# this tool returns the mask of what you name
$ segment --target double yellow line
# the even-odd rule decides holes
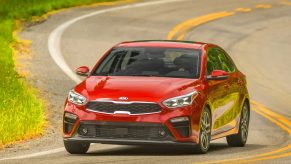
[[[291,6],[291,2],[290,2],[287,0],[281,0],[280,4],[284,5]]]
[[[207,162],[203,162],[208,164],[223,163],[227,164],[234,163],[247,163],[259,161],[266,160],[281,158],[291,156],[291,151],[290,153],[291,148],[291,144],[288,144],[288,145],[278,149],[273,150],[269,152],[264,153],[246,157],[244,158],[240,158],[221,160]],[[252,110],[274,123],[291,136],[291,121],[284,117],[276,113],[257,102],[252,100],[251,102],[252,106]],[[283,154],[278,154],[281,153]]]
[[[224,17],[229,16],[234,14],[234,12],[229,12],[223,11],[225,12],[222,12],[210,14],[203,16],[191,19],[184,22],[180,24],[179,24],[171,30],[168,34],[167,39],[170,40],[175,39],[176,36],[176,40],[182,40],[187,32],[191,30],[193,28],[205,23],[210,22],[210,21],[219,19]]]
[[[291,137],[291,121],[288,119],[276,113],[262,105],[257,102],[253,101],[251,101],[251,102],[255,108],[252,108],[255,112],[263,116],[269,120],[274,123],[289,134]]]
[[[251,156],[244,158],[240,158],[230,159],[222,160],[212,161],[200,163],[198,164],[218,164],[222,163],[225,164],[242,163],[247,163],[259,161],[274,159],[280,158],[287,157],[291,155],[291,152],[284,153],[282,154],[277,154],[279,153],[290,150],[291,148],[291,144],[288,145],[279,149],[274,150],[266,153],[259,154],[252,156]],[[276,154],[278,155],[273,155]]]
[[[202,16],[187,20],[177,25],[168,33],[167,38],[169,40],[182,40],[189,31],[194,28],[200,25],[229,16],[235,15],[238,12],[249,12],[253,10],[249,8],[238,8],[234,10],[236,11],[230,12],[226,11],[215,13],[210,14]],[[286,146],[272,151],[243,158],[232,159],[216,161],[204,162],[207,163],[246,163],[265,160],[280,158],[284,157],[291,156],[291,152],[288,150],[291,150],[291,144]],[[289,136],[291,136],[291,121],[288,119],[276,113],[257,102],[251,101],[252,106],[252,110],[269,120],[275,124],[283,130],[288,133]],[[268,4],[260,4],[255,6],[256,9],[268,9],[272,8],[272,5]],[[278,154],[278,153],[286,152],[282,154]]]

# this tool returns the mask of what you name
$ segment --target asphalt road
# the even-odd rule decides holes
[[[72,70],[84,64],[92,67],[101,55],[114,44],[127,40],[162,39],[166,39],[168,34],[174,27],[183,22],[193,18],[224,11],[234,12],[234,15],[221,18],[198,26],[188,31],[184,37],[185,40],[192,40],[219,44],[228,51],[241,71],[247,75],[250,94],[252,99],[282,116],[290,122],[291,116],[291,73],[291,38],[291,5],[288,1],[268,0],[260,0],[256,1],[250,0],[239,1],[235,0],[221,0],[217,1],[207,0],[177,0],[155,4],[127,7],[123,9],[110,11],[86,17],[75,22],[66,28],[61,35],[60,49],[65,61]],[[262,115],[252,111],[249,138],[245,148],[232,148],[227,146],[225,139],[220,139],[213,142],[208,154],[204,155],[191,154],[191,150],[171,147],[153,147],[109,145],[93,144],[87,155],[70,155],[62,149],[61,126],[61,117],[63,103],[68,92],[76,83],[61,70],[52,59],[48,47],[48,39],[53,31],[65,22],[89,13],[111,9],[129,4],[118,3],[114,5],[76,8],[62,11],[52,16],[46,21],[40,24],[28,27],[20,34],[21,38],[32,40],[32,58],[19,58],[18,62],[25,63],[25,68],[31,72],[29,80],[32,84],[41,90],[41,95],[47,100],[48,126],[45,136],[0,151],[0,163],[141,163],[191,163],[227,160],[232,159],[237,162],[236,158],[244,158],[251,157],[255,162],[274,163],[288,163],[291,159],[290,155],[291,149],[285,147],[291,144],[291,136],[281,128]],[[157,1],[145,1],[136,3],[152,3]],[[267,155],[257,155],[264,153],[270,153]]]

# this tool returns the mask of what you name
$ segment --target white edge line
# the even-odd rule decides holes
[[[50,54],[50,55],[54,61],[68,77],[72,79],[75,82],[80,84],[81,80],[70,68],[67,64],[62,55],[60,45],[63,32],[70,26],[80,20],[93,16],[109,12],[125,9],[131,8],[148,6],[153,5],[167,3],[179,1],[180,0],[162,0],[160,1],[155,1],[142,3],[132,4],[111,8],[100,10],[87,14],[77,17],[66,22],[57,27],[54,31],[51,32],[48,39],[48,47]]]
[[[64,59],[62,54],[61,51],[60,45],[63,32],[70,26],[80,20],[93,16],[105,13],[124,9],[154,5],[168,3],[180,1],[182,0],[160,0],[158,1],[146,2],[142,3],[132,4],[122,6],[100,10],[87,14],[74,18],[66,22],[65,22],[59,26],[53,31],[50,34],[48,40],[48,46],[49,52],[51,57],[54,61],[68,77],[74,81],[75,82],[80,84],[81,80],[70,68]],[[64,147],[60,147],[62,148],[58,148],[31,154],[5,158],[1,158],[0,161],[18,159],[30,158],[33,157],[46,155],[61,152],[65,150]]]
[[[49,150],[36,153],[35,153],[24,155],[13,157],[4,158],[0,159],[0,161],[9,160],[16,159],[20,159],[29,158],[33,157],[46,155],[60,152],[64,151],[66,149],[63,147],[59,148]]]

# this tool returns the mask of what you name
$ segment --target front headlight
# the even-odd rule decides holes
[[[69,92],[68,99],[69,101],[75,104],[80,105],[84,105],[86,103],[87,99],[83,96],[76,92],[72,90]]]
[[[166,100],[162,102],[163,104],[164,105],[169,108],[174,108],[186,106],[192,104],[193,100],[197,97],[198,93],[199,92],[196,91],[192,92],[188,94],[172,98]]]

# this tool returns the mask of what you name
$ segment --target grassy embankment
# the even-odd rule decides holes
[[[13,35],[13,31],[17,29],[16,24],[16,20],[32,22],[34,16],[40,16],[50,11],[75,6],[107,1],[113,1],[111,0],[0,0],[0,148],[8,144],[21,140],[33,137],[42,133],[45,124],[44,105],[43,101],[38,98],[37,91],[30,86],[25,81],[25,77],[21,77],[15,69],[14,54],[13,47],[17,44],[17,40]]]

